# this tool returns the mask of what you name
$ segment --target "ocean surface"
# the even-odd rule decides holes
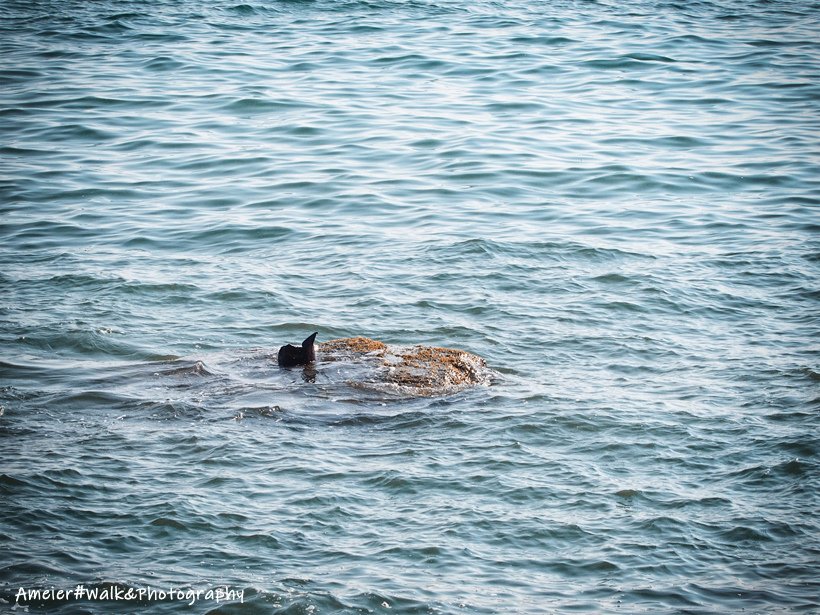
[[[554,0],[179,0],[141,1],[1,0],[0,19],[0,612],[200,614],[820,613],[820,2],[792,0]],[[335,381],[320,362],[314,375],[276,366],[276,350],[317,330],[321,341],[360,334],[389,343],[455,347],[484,356],[492,382],[454,394],[419,397],[371,391]]]

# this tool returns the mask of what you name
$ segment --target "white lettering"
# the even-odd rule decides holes
[[[42,588],[31,589],[23,587],[18,588],[15,595],[16,604],[49,601],[127,601],[146,600],[150,602],[170,600],[183,601],[190,607],[201,601],[214,601],[218,604],[222,602],[237,600],[244,604],[244,589],[234,590],[227,586],[214,586],[208,589],[178,588],[171,587],[167,591],[146,587],[133,588],[111,585],[92,587],[87,587],[81,583],[70,589]]]

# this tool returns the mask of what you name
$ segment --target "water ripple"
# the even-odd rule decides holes
[[[8,0],[0,17],[0,226],[0,519],[0,598],[11,604],[18,588],[195,588],[224,583],[245,591],[244,600],[196,605],[210,612],[507,612],[511,611],[806,612],[817,604],[817,455],[818,223],[817,101],[820,88],[817,5],[791,2],[552,2],[547,8],[530,0],[292,0],[237,2],[80,3]],[[327,372],[277,369],[275,348],[314,331],[323,339],[363,334],[392,343],[458,346],[486,357],[495,375],[490,386],[439,398],[409,399],[322,381]],[[42,605],[57,613],[122,611],[118,602],[56,600]],[[125,606],[162,614],[189,608],[173,600],[143,600]]]

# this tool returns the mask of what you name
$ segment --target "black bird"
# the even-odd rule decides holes
[[[295,346],[288,344],[280,348],[278,354],[278,364],[282,367],[290,367],[300,365],[305,365],[311,362],[315,361],[315,348],[314,343],[318,332],[315,332],[303,341],[300,347]]]

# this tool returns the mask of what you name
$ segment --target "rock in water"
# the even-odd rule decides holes
[[[420,346],[395,346],[365,337],[353,337],[333,340],[319,344],[317,358],[318,362],[335,362],[359,368],[347,374],[347,384],[357,387],[414,396],[429,396],[449,394],[472,386],[490,383],[490,372],[483,358],[465,351],[447,348]]]

